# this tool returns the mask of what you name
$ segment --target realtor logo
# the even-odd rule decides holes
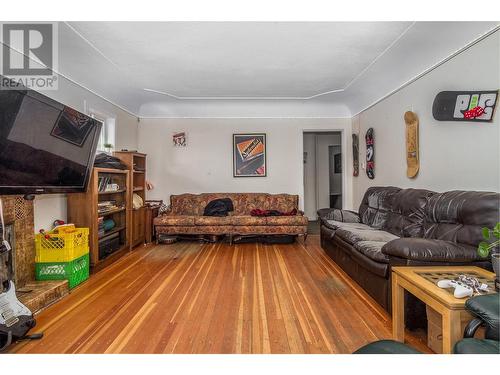
[[[57,33],[57,23],[52,23],[43,22],[39,23],[1,23],[0,40],[2,44],[0,64],[0,74],[10,79],[3,79],[0,83],[0,89],[11,88],[20,84],[28,88],[44,90],[57,89],[57,77],[54,72],[57,68],[57,48],[58,44]]]

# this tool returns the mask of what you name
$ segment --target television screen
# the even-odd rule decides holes
[[[101,127],[100,122],[34,91],[22,90],[0,90],[0,194],[21,194],[71,192],[85,192],[94,158]]]

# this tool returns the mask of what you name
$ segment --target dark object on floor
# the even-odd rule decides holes
[[[321,246],[333,260],[387,311],[391,311],[391,296],[390,287],[391,266],[422,266],[467,265],[491,269],[491,262],[479,257],[475,246],[482,240],[481,227],[493,227],[498,220],[498,208],[500,204],[500,194],[492,192],[454,191],[439,193],[421,189],[403,189],[395,187],[370,187],[365,194],[359,208],[359,213],[351,211],[331,209],[322,209],[318,211],[321,223]],[[405,308],[407,316],[414,313],[419,302],[410,295]],[[420,323],[407,320],[408,328],[424,327],[426,315],[421,315]]]
[[[116,251],[120,249],[121,246],[120,241],[120,234],[118,233],[114,233],[105,238],[98,241],[99,251],[99,259],[104,259]]]
[[[364,346],[353,353],[354,354],[423,354],[418,351],[400,342],[392,340],[379,340],[381,341],[374,342]]]
[[[167,235],[163,234],[159,234],[157,240],[159,244],[172,244],[178,241],[177,236]]]
[[[234,208],[232,200],[228,198],[220,198],[222,199],[217,199],[210,201],[207,205],[204,210],[203,216],[212,216],[219,217],[228,216],[228,212],[234,211]]]
[[[319,221],[309,221],[308,226],[308,234],[315,235],[319,235],[320,233],[320,226]]]
[[[457,354],[500,354],[499,332],[500,324],[499,322],[500,318],[500,296],[496,294],[472,297],[466,301],[465,308],[477,318],[472,320],[465,329],[464,338],[456,343],[452,353]],[[391,340],[383,340],[371,343],[355,351],[354,354],[410,354],[419,353],[418,351],[402,343]],[[485,339],[477,339],[473,338],[476,331],[482,325],[486,325]]]
[[[121,162],[121,160],[113,156],[109,155],[105,153],[100,153],[95,157],[94,166],[94,167],[109,168],[114,169],[118,169],[125,170],[129,168],[126,165]]]
[[[295,242],[297,235],[280,235],[266,236],[256,235],[254,236],[235,236],[231,242],[238,244],[239,243],[245,243],[258,242],[268,244],[291,244]]]
[[[297,211],[298,210],[294,209],[288,212],[283,212],[276,210],[270,210],[252,209],[250,213],[251,216],[260,217],[281,216],[293,216],[297,215]]]
[[[226,236],[216,235],[204,235],[202,236],[201,236],[200,240],[206,242],[211,243],[215,243],[220,240]]]

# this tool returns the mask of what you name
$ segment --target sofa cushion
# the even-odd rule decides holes
[[[202,235],[206,234],[223,235],[230,233],[233,227],[232,226],[216,225],[210,226],[206,225],[200,226],[192,225],[194,226],[173,226],[161,225],[156,227],[156,233],[176,235],[184,234],[191,235]]]
[[[482,239],[482,227],[493,228],[500,219],[500,194],[493,192],[459,191],[450,191],[448,192],[436,194],[431,197],[425,209],[424,238],[456,242],[476,247]]]
[[[477,252],[477,248],[466,244],[462,244],[450,241],[436,240],[432,240],[420,238],[401,238],[388,243],[383,247],[383,251],[386,255],[409,260],[413,260],[427,262],[433,262],[460,263],[478,261],[482,259]]]
[[[227,216],[225,217],[203,216],[198,216],[194,218],[194,223],[199,226],[202,225],[210,226],[215,225],[231,225],[231,217]]]
[[[322,220],[332,220],[344,222],[359,223],[360,219],[358,213],[350,210],[337,209],[331,208],[323,208],[317,210],[318,217]]]
[[[173,226],[194,226],[195,224],[195,218],[194,216],[182,215],[164,215],[162,216],[158,216],[158,217],[154,219],[154,225]]]
[[[383,263],[389,263],[389,257],[381,251],[382,247],[388,242],[382,241],[359,241],[354,244],[354,248],[369,258],[375,261]]]
[[[295,216],[274,216],[266,217],[267,226],[268,225],[285,225],[283,226],[292,225],[307,225],[308,221],[307,217],[298,215],[293,215]]]
[[[297,226],[291,225],[285,226],[263,225],[264,226],[256,225],[250,225],[246,226],[232,226],[232,234],[238,234],[242,235],[247,234],[267,234],[286,235],[284,234],[296,235],[303,234],[307,233],[307,226]]]
[[[195,216],[202,215],[204,207],[200,207],[197,196],[193,194],[181,194],[179,195],[171,195],[170,200],[170,212],[174,215],[191,215],[189,216],[197,215]]]
[[[324,222],[326,226],[332,229],[341,229],[339,228],[347,229],[351,228],[356,229],[363,229],[367,230],[372,229],[371,227],[365,224],[360,223],[356,223],[344,222],[332,220],[325,220]]]
[[[388,213],[393,205],[393,196],[402,189],[395,187],[369,187],[365,193],[359,208],[359,214],[361,222],[377,229],[382,229],[386,223]]]
[[[354,244],[360,241],[375,241],[388,242],[398,238],[398,237],[388,232],[380,230],[372,229],[359,229],[353,228],[345,229],[341,228],[336,231],[336,236],[338,236],[348,243]]]
[[[400,237],[423,237],[424,227],[425,208],[429,199],[436,193],[422,189],[402,189],[394,187],[370,187],[365,194],[359,209],[359,214],[362,222],[374,228],[384,230]]]
[[[265,210],[275,210],[283,212],[289,212],[295,209],[298,210],[298,195],[282,194],[255,194],[254,201],[255,208]]]
[[[425,209],[429,200],[435,193],[424,189],[402,189],[393,196],[393,205],[388,216],[387,221],[383,228],[384,229],[400,237],[422,237],[424,232],[424,225]]]
[[[245,226],[266,225],[267,222],[265,217],[255,217],[247,215],[242,215],[240,216],[233,216],[229,218],[231,218],[231,222],[233,225],[240,226]]]

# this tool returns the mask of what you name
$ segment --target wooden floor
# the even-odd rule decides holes
[[[70,295],[38,315],[36,331],[44,331],[43,340],[19,343],[10,352],[25,353],[350,353],[366,343],[391,337],[390,317],[339,269],[324,253],[320,246],[318,236],[309,236],[305,246],[301,241],[291,245],[240,244],[231,246],[225,243],[203,244],[188,242],[139,248],[106,269],[92,276],[88,282],[72,291]],[[407,335],[411,344],[421,350],[429,351],[420,341],[411,335]]]

